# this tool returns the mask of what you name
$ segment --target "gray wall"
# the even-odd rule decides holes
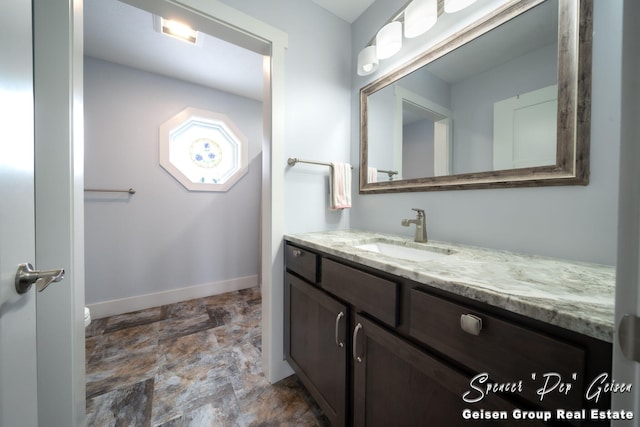
[[[85,58],[85,184],[87,188],[135,188],[137,192],[134,196],[111,194],[87,193],[85,197],[86,255],[86,300],[87,304],[171,290],[184,287],[209,284],[258,274],[262,131],[262,106],[260,102],[91,58]],[[187,107],[195,107],[226,114],[246,136],[249,142],[249,172],[226,193],[189,192],[158,164],[158,126]]]
[[[351,212],[351,227],[411,236],[414,231],[400,226],[400,219],[413,216],[412,207],[423,208],[427,214],[429,236],[433,239],[612,265],[616,258],[616,241],[619,153],[619,124],[617,120],[620,110],[620,22],[615,18],[622,3],[595,0],[594,16],[593,75],[591,146],[591,177],[589,186],[551,187],[430,192],[372,195],[360,195],[354,192],[354,208]],[[355,72],[355,57],[387,19],[402,6],[403,1],[390,0],[383,2],[376,2],[353,24],[352,103],[352,162],[358,160],[358,90],[364,85],[405,62],[442,36],[428,33],[409,42],[396,57],[383,61],[378,72],[366,77],[358,77]],[[447,19],[457,19],[455,13]]]
[[[351,125],[350,114],[352,56],[350,47],[351,33],[350,25],[310,1],[290,0],[257,1],[253,0],[221,0],[230,6],[288,33],[289,44],[286,51],[285,76],[285,156],[310,160],[350,162]],[[349,227],[349,211],[328,211],[328,167],[300,164],[289,168],[284,158],[279,160],[285,172],[285,203],[284,232],[291,233]],[[357,186],[357,175],[354,169],[353,182]]]

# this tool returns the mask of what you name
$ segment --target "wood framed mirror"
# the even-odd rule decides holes
[[[363,87],[360,92],[360,193],[402,192],[555,185],[588,185],[589,162],[592,20],[592,0],[513,0],[484,18],[452,36],[395,70]]]

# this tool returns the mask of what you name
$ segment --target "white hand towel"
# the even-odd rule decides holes
[[[367,179],[367,183],[373,183],[377,182],[377,174],[378,172],[376,168],[374,167],[368,167]]]
[[[351,208],[351,179],[352,169],[350,164],[346,163],[331,163],[330,184],[330,203],[329,208],[332,210],[337,210]]]

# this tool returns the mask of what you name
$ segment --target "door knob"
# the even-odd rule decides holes
[[[626,313],[621,320],[618,329],[618,340],[623,353],[629,360],[640,362],[640,318],[632,314]]]
[[[20,294],[26,293],[35,282],[37,291],[41,292],[52,283],[61,281],[64,277],[65,272],[64,269],[50,270],[34,270],[33,266],[29,263],[19,265],[15,278],[15,285],[16,291]]]

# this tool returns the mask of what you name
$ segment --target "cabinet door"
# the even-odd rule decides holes
[[[378,426],[388,427],[443,426],[513,425],[512,411],[516,407],[494,395],[487,396],[479,403],[470,404],[463,401],[462,396],[469,388],[469,377],[463,374],[363,317],[356,315],[353,336],[354,380],[354,425],[371,427]],[[462,413],[466,409],[477,411],[504,411],[507,416],[507,420],[465,420]]]
[[[348,322],[347,307],[332,298],[320,290],[287,272],[285,279],[285,296],[286,300],[285,317],[285,335],[286,357],[302,382],[323,410],[333,426],[344,426],[346,421],[347,393],[347,346],[346,342]]]

